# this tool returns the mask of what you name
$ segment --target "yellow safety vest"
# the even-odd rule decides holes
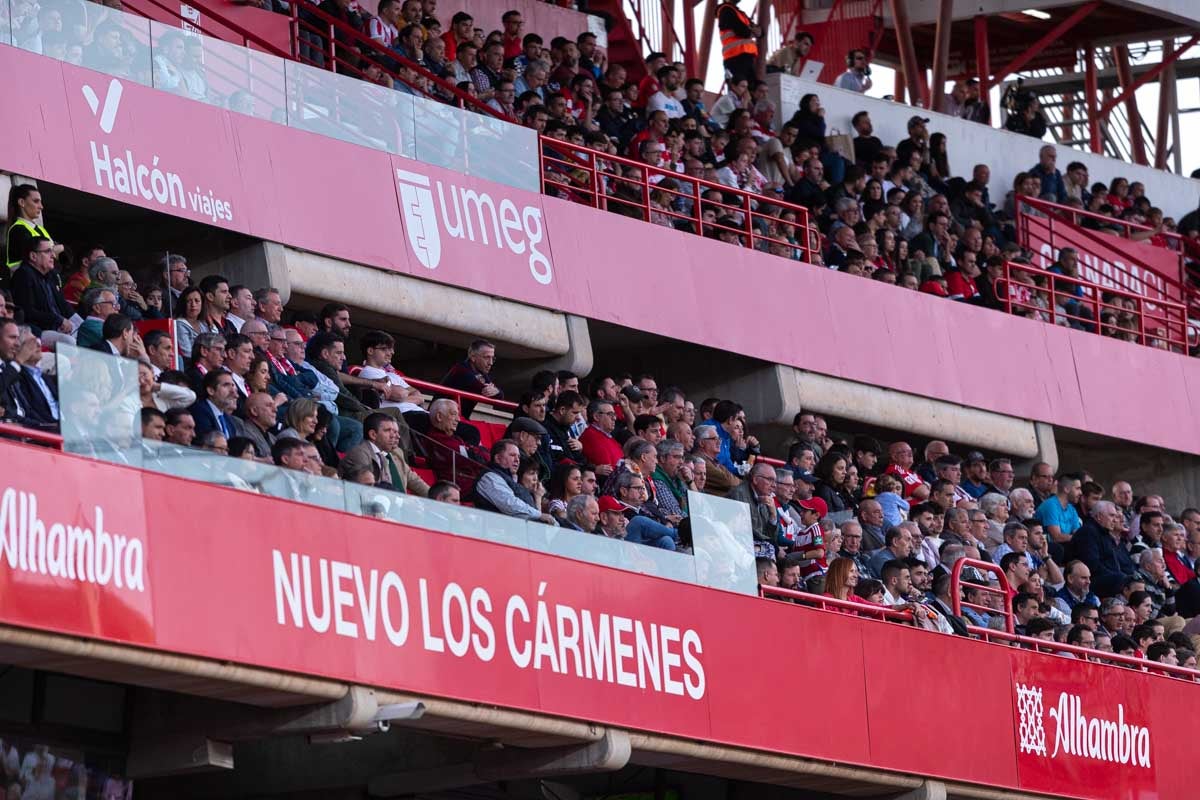
[[[13,223],[8,230],[6,237],[6,251],[7,265],[11,270],[15,270],[23,260],[19,258],[14,259],[11,244],[11,233],[14,228],[19,225],[25,228],[34,236],[38,236],[50,239],[52,238],[45,228],[22,218],[18,218]]]

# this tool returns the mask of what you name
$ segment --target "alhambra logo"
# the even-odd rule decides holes
[[[531,276],[540,284],[547,285],[554,279],[549,253],[538,248],[546,242],[541,208],[537,206],[519,207],[506,196],[497,202],[488,191],[478,191],[438,180],[434,182],[424,174],[396,168],[396,179],[408,242],[419,263],[427,269],[434,270],[439,266],[442,256],[443,233],[450,239],[463,240],[502,251],[506,249],[515,256],[526,256]]]
[[[1086,716],[1080,695],[1059,693],[1056,704],[1045,710],[1042,687],[1017,683],[1015,687],[1019,722],[1018,726],[1019,752],[1054,759],[1064,755],[1150,769],[1150,729],[1126,722],[1124,705],[1117,703],[1117,720]],[[1048,757],[1047,735],[1045,724],[1047,715],[1054,724],[1054,746]]]

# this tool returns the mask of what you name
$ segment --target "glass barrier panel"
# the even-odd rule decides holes
[[[268,477],[279,471],[278,467],[260,462],[225,457],[215,452],[195,447],[186,447],[163,442],[144,442],[143,469],[178,477],[252,492],[261,493],[260,486]]]
[[[706,586],[749,594],[757,594],[757,575],[753,550],[753,538],[749,506],[741,502],[693,491],[688,491],[688,507],[698,583]]]
[[[465,136],[464,112],[456,107],[425,98],[413,97],[415,112],[415,151],[414,156],[417,160],[459,172],[466,172],[468,163]]]
[[[146,18],[112,9],[96,3],[82,2],[55,4],[34,2],[30,0],[7,0],[11,5],[11,32],[13,44],[20,48],[79,65],[116,77],[147,85],[151,84],[150,22]]]
[[[286,121],[286,103],[284,61],[274,56],[152,20],[150,26],[153,87],[191,99],[282,124]]]
[[[467,174],[533,192],[540,192],[538,143],[536,131],[479,113],[467,112],[462,115],[466,126],[467,160]]]
[[[12,25],[11,6],[9,0],[0,0],[0,44],[10,45],[13,43],[12,32]]]
[[[537,551],[633,572],[691,583],[696,583],[695,560],[688,554],[575,530],[529,522],[529,548]]]
[[[276,468],[254,486],[263,494],[274,497],[340,511],[345,509],[346,505],[342,481],[284,468]]]
[[[352,77],[289,61],[285,63],[287,106],[287,122],[289,126],[375,149],[402,155],[405,122],[412,117],[404,112],[406,102],[402,93]]]
[[[138,364],[134,361],[60,342],[56,347],[55,366],[58,385],[64,451],[121,464],[141,467],[142,457],[140,419],[141,404],[138,383]]]

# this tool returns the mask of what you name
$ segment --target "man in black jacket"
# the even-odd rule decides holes
[[[69,318],[74,312],[55,283],[48,277],[54,268],[53,242],[45,237],[33,237],[29,253],[13,273],[11,289],[15,305],[23,310],[26,322],[35,328],[35,332],[50,331],[70,333],[72,328]]]
[[[1120,540],[1124,517],[1111,501],[1101,501],[1092,506],[1091,515],[1074,535],[1070,543],[1074,557],[1086,563],[1092,574],[1092,589],[1099,597],[1110,597],[1121,592],[1126,578],[1136,574],[1136,567]]]

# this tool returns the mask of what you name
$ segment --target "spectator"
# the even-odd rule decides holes
[[[628,520],[624,537],[631,542],[645,544],[663,549],[674,550],[678,544],[678,533],[672,528],[654,519],[653,509],[647,507],[647,481],[641,475],[625,471],[618,475],[615,482],[615,497],[623,508]],[[602,497],[600,509],[604,510],[604,502]]]
[[[1196,577],[1197,560],[1200,556],[1200,531],[1187,532],[1185,526],[1175,525],[1168,525],[1164,531],[1163,540],[1163,554],[1165,566],[1175,583],[1180,586],[1187,584]]]
[[[12,296],[15,303],[23,312],[25,321],[34,328],[34,332],[51,331],[70,333],[73,328],[69,320],[73,312],[52,277],[56,247],[49,238],[41,236],[30,236],[26,246],[19,243],[20,237],[16,232],[27,230],[24,226],[15,223],[10,227],[9,240],[10,254],[21,251],[23,256],[16,263],[11,279]],[[10,256],[10,267],[14,259]]]
[[[693,429],[696,450],[695,454],[704,464],[704,492],[724,496],[741,483],[740,479],[716,460],[720,452],[721,442],[715,426],[710,424],[700,424]]]
[[[646,112],[663,111],[671,121],[685,116],[685,110],[682,104],[675,96],[682,84],[681,75],[673,66],[668,65],[659,69],[656,75],[660,86],[659,90],[647,100]]]
[[[204,375],[199,398],[189,411],[195,423],[195,436],[201,438],[211,431],[216,430],[228,440],[237,434],[236,420],[232,415],[237,403],[236,389],[231,375],[227,372],[215,369]]]
[[[245,438],[251,442],[256,458],[263,460],[269,460],[279,426],[276,420],[276,404],[274,398],[266,392],[254,392],[248,396],[244,404],[242,416],[234,418],[234,429],[237,436]]]
[[[748,80],[754,77],[758,55],[757,39],[762,33],[760,27],[751,20],[749,16],[739,9],[736,0],[722,0],[716,11],[717,25],[721,41],[722,55],[726,75],[735,80],[744,79]]]
[[[1119,592],[1125,579],[1135,574],[1136,568],[1121,542],[1121,515],[1112,502],[1100,501],[1093,507],[1091,517],[1079,530],[1073,543],[1075,554],[1090,568],[1097,594],[1107,597]]]
[[[868,111],[859,111],[852,118],[851,124],[856,134],[853,142],[856,163],[864,167],[869,167],[881,153],[883,145],[880,139],[873,135],[875,131]]]
[[[458,485],[463,496],[469,497],[480,471],[490,460],[490,455],[476,445],[470,444],[458,435],[460,416],[459,408],[454,401],[446,398],[439,398],[430,403],[428,442],[424,449],[434,472],[438,479],[452,482]]]
[[[859,93],[865,93],[870,90],[873,84],[871,79],[868,55],[865,50],[853,49],[847,56],[847,70],[838,77],[834,85],[838,88]]]
[[[1056,482],[1056,494],[1046,499],[1038,506],[1036,514],[1038,520],[1043,524],[1047,535],[1051,541],[1061,546],[1070,542],[1072,537],[1082,526],[1076,507],[1081,495],[1080,479],[1076,476],[1070,475],[1061,475]]]
[[[658,457],[656,467],[652,475],[655,491],[656,503],[663,514],[669,517],[686,517],[688,502],[687,492],[694,489],[692,468],[685,463],[685,448],[682,443],[668,439],[661,441],[656,445]]]
[[[557,525],[555,519],[549,514],[542,512],[535,501],[534,495],[517,481],[517,471],[520,461],[520,451],[517,443],[510,439],[501,439],[492,446],[489,463],[479,476],[471,496],[476,507],[494,512],[529,520],[537,520],[546,524]]]
[[[761,461],[752,467],[747,481],[732,489],[727,496],[732,500],[737,500],[747,504],[750,509],[751,526],[756,554],[774,558],[776,541],[779,531],[778,517],[774,502],[774,493],[777,479],[773,467]]]
[[[491,342],[480,339],[472,342],[468,349],[467,358],[452,367],[440,381],[441,385],[490,398],[503,399],[504,393],[493,381],[491,374],[495,361],[495,347]],[[469,418],[475,406],[475,402],[464,400],[462,404],[462,417]]]
[[[423,497],[428,495],[430,487],[409,465],[401,445],[400,427],[396,420],[389,415],[377,412],[369,415],[363,420],[364,439],[347,452],[347,457],[356,454],[372,468],[375,484],[400,492]]]
[[[600,522],[601,511],[599,502],[592,495],[580,494],[571,498],[565,508],[564,517],[560,523],[562,527],[587,533],[595,533]],[[613,498],[603,498],[615,502]]]
[[[871,554],[867,564],[870,575],[882,578],[882,569],[885,564],[896,560],[903,561],[912,555],[913,543],[911,534],[907,528],[897,526],[888,530],[884,547]]]

